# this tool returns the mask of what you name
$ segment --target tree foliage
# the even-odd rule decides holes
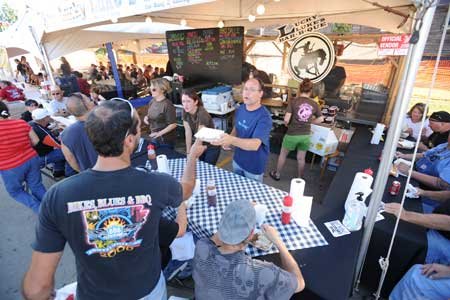
[[[5,2],[4,1],[0,8],[0,32],[5,30],[11,25],[17,21],[17,12],[13,9]]]

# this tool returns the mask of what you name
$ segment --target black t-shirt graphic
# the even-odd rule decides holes
[[[77,299],[106,299],[110,300],[139,299],[150,293],[158,282],[161,271],[161,262],[159,244],[159,228],[162,210],[168,206],[178,207],[182,200],[182,187],[172,176],[159,173],[148,174],[130,167],[112,172],[102,172],[89,169],[54,185],[46,194],[42,202],[36,234],[36,240],[32,247],[37,251],[47,253],[63,251],[66,242],[68,242],[76,258],[77,274]]]

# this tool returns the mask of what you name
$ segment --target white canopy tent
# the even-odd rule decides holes
[[[256,15],[256,8],[257,2],[252,0],[217,0],[209,2],[182,7],[174,8],[120,18],[117,24],[111,24],[110,20],[87,24],[62,30],[48,31],[44,24],[43,13],[29,10],[23,18],[4,33],[0,33],[0,45],[6,48],[11,56],[21,54],[25,51],[42,58],[41,52],[32,35],[29,27],[33,26],[36,38],[42,45],[50,60],[74,51],[100,45],[104,43],[124,40],[150,38],[163,39],[165,30],[175,30],[183,27],[168,24],[179,24],[181,19],[185,19],[188,26],[193,28],[216,27],[218,22],[222,20],[226,26],[244,26],[248,29],[274,25],[280,25],[292,23],[303,17],[314,15],[324,16],[328,22],[356,24],[377,28],[391,32],[410,32],[411,20],[403,17],[414,14],[414,7],[409,0],[377,1],[379,5],[389,7],[395,12],[390,12],[365,1],[357,0],[338,1],[334,0],[325,0],[307,1],[300,3],[296,0],[283,0],[279,2],[268,2],[265,7],[265,14],[258,16],[253,23],[248,20],[248,14]],[[154,20],[151,24],[143,22],[148,15]],[[38,27],[45,30],[36,31]],[[139,22],[141,26],[134,25]]]
[[[182,29],[183,27],[179,25],[158,23],[147,24],[147,23],[142,22],[140,23],[126,23],[102,25],[75,31],[68,35],[61,35],[44,43],[49,59],[52,60],[71,52],[101,45],[107,42],[114,42],[127,40],[158,39],[165,40],[165,31]]]
[[[330,1],[323,0],[311,1],[285,0],[278,2],[266,1],[264,15],[257,15],[256,6],[261,2],[250,0],[218,0],[213,2],[201,4],[184,8],[176,8],[169,11],[162,11],[149,14],[158,20],[162,19],[168,23],[178,23],[182,18],[186,19],[189,26],[196,27],[216,27],[219,20],[223,20],[226,26],[244,26],[248,28],[262,27],[274,24],[285,24],[294,22],[303,17],[318,15],[325,17],[328,22],[355,24],[378,28],[392,32],[408,32],[411,23],[407,22],[401,27],[397,28],[405,19],[401,16],[388,12],[362,0]],[[383,6],[388,6],[406,15],[411,14],[414,9],[409,0],[382,0],[377,2]],[[256,20],[252,23],[248,19],[249,14],[256,15]]]
[[[173,8],[150,13],[120,18],[118,23],[143,22],[146,16],[151,16],[154,22],[177,24],[184,18],[188,26],[196,28],[207,27],[216,27],[218,21],[222,20],[226,26],[244,26],[249,29],[272,25],[293,23],[303,17],[314,15],[324,16],[327,22],[357,24],[381,29],[385,31],[399,33],[410,32],[412,21],[415,9],[410,0],[383,0],[377,1],[378,5],[387,6],[382,8],[366,1],[360,0],[318,0],[299,3],[299,0],[283,0],[279,2],[270,2],[266,4],[266,11],[262,16],[258,16],[253,23],[248,20],[249,14],[256,15],[255,9],[259,1],[249,0],[218,0],[207,3],[199,4],[181,8]],[[429,9],[424,9],[423,27],[419,30],[421,34],[417,44],[411,45],[406,60],[406,70],[402,79],[390,126],[393,130],[389,131],[379,171],[375,183],[365,229],[364,240],[358,262],[357,273],[361,270],[376,215],[386,184],[389,167],[394,156],[395,145],[400,135],[401,127],[401,121],[399,117],[405,114],[413,85],[435,10],[434,5]],[[43,33],[41,43],[50,55],[51,59],[79,49],[82,40],[91,46],[122,39],[137,39],[141,37],[149,38],[148,33],[125,33],[121,32],[107,33],[97,30],[84,30],[96,26],[109,24],[111,21],[103,21],[66,29]],[[23,43],[20,48],[34,53],[33,45]],[[17,47],[11,40],[10,48]]]

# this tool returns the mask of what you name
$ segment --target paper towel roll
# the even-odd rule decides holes
[[[158,155],[156,158],[158,169],[159,173],[160,172],[166,173],[170,175],[170,171],[168,163],[167,156],[165,155]]]
[[[304,194],[305,185],[305,181],[303,179],[299,178],[294,178],[291,180],[290,191],[290,195],[294,200],[295,201],[301,198]]]
[[[295,178],[291,180],[290,191],[290,195],[293,199],[292,217],[299,226],[305,227],[309,226],[309,222],[312,203],[312,197],[305,197],[304,195],[305,185],[305,181],[300,178]]]
[[[346,200],[345,205],[345,209],[347,210],[350,201],[351,201],[357,198],[356,192],[357,193],[361,192],[365,194],[361,197],[365,200],[372,190],[371,191],[371,186],[373,181],[373,177],[367,174],[362,172],[357,172],[359,173],[356,173],[351,187]]]

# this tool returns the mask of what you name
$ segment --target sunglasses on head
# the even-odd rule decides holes
[[[134,117],[134,108],[130,101],[120,98],[117,97],[115,98],[110,99],[110,101],[115,101],[127,103],[130,109],[130,116],[133,121]],[[126,138],[129,134],[130,129],[128,129],[125,136]]]

